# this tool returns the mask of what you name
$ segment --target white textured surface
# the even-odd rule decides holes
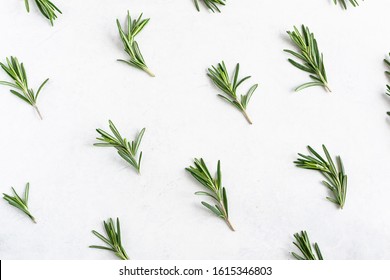
[[[327,259],[390,259],[390,253],[390,171],[390,124],[385,114],[390,105],[384,96],[386,80],[382,60],[390,48],[390,35],[386,23],[390,4],[388,0],[365,1],[358,7],[343,11],[329,0],[260,1],[256,0],[230,1],[221,14],[212,14],[202,7],[201,13],[196,13],[191,0],[122,1],[118,0],[55,1],[64,13],[51,28],[34,7],[30,14],[26,14],[22,1],[4,1],[0,2],[1,61],[13,54],[25,62],[31,86],[37,87],[46,77],[52,78],[38,101],[45,120],[40,121],[29,107],[0,87],[0,124],[2,131],[0,142],[0,191],[8,193],[13,185],[20,192],[27,181],[31,182],[30,206],[38,221],[37,226],[4,202],[0,202],[0,259],[112,259],[110,252],[88,249],[88,245],[100,243],[90,232],[93,228],[102,231],[101,221],[109,217],[121,217],[123,242],[130,256],[135,259],[288,259],[292,247],[292,234],[305,228],[313,241],[317,241]],[[304,22],[315,33],[323,53],[333,93],[328,95],[320,88],[310,88],[298,94],[293,92],[294,87],[308,80],[307,75],[289,65],[283,49],[292,47],[284,31]],[[326,190],[320,183],[320,174],[295,168],[293,164],[297,152],[306,152],[305,146],[309,144],[318,149],[324,142],[333,155],[341,154],[350,180],[346,208],[342,212],[325,200]],[[214,172],[218,158],[222,161],[223,180],[228,192],[232,222],[238,231],[233,234],[223,223],[200,206],[200,198],[192,194],[201,188],[183,169],[192,163],[192,157],[203,157]],[[205,75],[205,68],[224,59],[230,68],[237,62],[241,63],[242,75],[253,75],[246,87],[258,82],[260,86],[248,108],[255,125],[249,126],[239,112],[216,97],[217,92]],[[96,128],[106,128],[110,117],[124,135],[131,138],[144,126],[147,130],[141,148],[144,153],[141,177],[117,157],[114,150],[93,147]],[[158,76],[154,79],[115,60],[126,57],[117,34],[115,18],[124,20],[128,8],[133,16],[142,12],[152,20],[138,39],[147,63]]]

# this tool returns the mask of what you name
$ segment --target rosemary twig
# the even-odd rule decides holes
[[[298,91],[309,87],[316,86],[320,86],[324,87],[327,91],[331,92],[331,91],[328,85],[327,77],[324,65],[323,54],[319,51],[317,43],[313,33],[311,33],[308,27],[302,25],[302,34],[295,25],[293,31],[287,31],[288,34],[293,43],[298,47],[299,53],[291,50],[285,49],[284,51],[294,56],[303,62],[299,63],[292,59],[287,59],[291,64],[299,69],[309,73],[309,77],[314,80],[314,81],[303,84],[296,88],[295,91]]]
[[[206,187],[208,191],[199,191],[194,194],[198,195],[202,195],[207,196],[214,200],[216,206],[213,206],[203,201],[200,203],[204,206],[216,215],[224,220],[230,229],[233,231],[235,230],[229,220],[228,209],[228,202],[227,198],[226,189],[222,185],[222,177],[220,165],[220,161],[218,161],[217,174],[215,179],[211,176],[205,163],[203,159],[195,159],[194,162],[195,167],[191,166],[186,169],[193,177],[205,187]]]
[[[38,8],[44,17],[46,17],[50,22],[53,27],[54,23],[54,20],[57,19],[57,12],[61,14],[62,14],[61,10],[57,7],[51,1],[47,0],[35,0],[35,2]],[[30,0],[25,0],[25,4],[27,12],[30,12],[29,1]]]
[[[42,83],[38,90],[36,95],[33,89],[29,89],[27,77],[25,69],[23,63],[19,63],[18,58],[10,56],[10,59],[6,57],[7,65],[0,62],[1,67],[14,82],[0,81],[0,84],[8,86],[12,88],[10,92],[30,105],[35,109],[41,119],[43,118],[36,104],[38,96],[42,89],[49,80],[48,78]]]
[[[342,7],[343,9],[347,9],[347,0],[332,0],[335,2],[333,3],[337,5],[338,2]],[[353,6],[354,7],[359,6],[359,4],[357,0],[349,0],[349,1]]]
[[[200,11],[199,5],[199,1],[203,2],[205,6],[211,10],[213,12],[221,12],[218,6],[219,5],[224,6],[226,0],[194,0],[195,6],[198,11]]]
[[[3,199],[5,200],[11,205],[22,211],[35,223],[36,223],[36,221],[34,217],[30,212],[28,208],[29,190],[29,183],[27,183],[25,189],[23,198],[22,198],[18,195],[13,187],[12,188],[12,189],[14,196],[6,195],[8,194],[3,193]]]
[[[245,81],[252,77],[248,76],[241,79],[238,78],[240,68],[240,64],[237,64],[231,79],[230,78],[224,62],[223,61],[216,66],[217,67],[213,66],[208,69],[208,75],[216,86],[225,94],[218,94],[219,97],[236,107],[245,117],[249,124],[253,124],[251,120],[247,113],[247,107],[252,96],[258,86],[258,84],[253,85],[248,91],[245,95],[241,95],[239,99],[237,92],[238,87]]]
[[[145,26],[146,26],[150,19],[142,19],[142,14],[137,18],[139,19],[133,21],[128,10],[127,19],[127,34],[122,28],[119,20],[117,18],[117,25],[121,39],[123,43],[125,52],[130,56],[129,61],[118,59],[118,61],[124,62],[132,66],[142,70],[149,74],[150,76],[155,77],[155,75],[149,70],[139,49],[138,43],[135,41],[135,37],[140,33]]]
[[[102,141],[99,143],[95,143],[94,146],[105,147],[114,147],[122,158],[137,170],[140,175],[140,171],[142,156],[142,151],[137,157],[138,150],[142,140],[142,138],[146,129],[144,127],[141,131],[137,136],[134,141],[130,142],[125,138],[122,137],[117,129],[111,120],[109,120],[109,127],[113,135],[111,135],[101,129],[95,130],[102,136],[95,139]]]
[[[385,64],[388,66],[388,70],[386,72],[385,70],[385,74],[390,78],[390,60],[388,59],[384,59]],[[386,93],[390,98],[390,84],[387,84],[386,87],[387,87],[387,91]],[[388,112],[387,113],[390,117],[390,112]],[[390,57],[390,52],[389,55]]]
[[[312,249],[312,246],[306,231],[301,231],[300,235],[299,233],[294,234],[295,239],[296,241],[292,243],[299,249],[303,256],[301,256],[293,252],[291,254],[298,260],[323,260],[323,256],[322,255],[319,247],[317,243],[313,245],[316,255],[314,253]]]
[[[114,252],[117,257],[123,260],[129,260],[129,258],[122,244],[121,239],[121,234],[119,218],[117,218],[116,223],[116,228],[112,218],[110,218],[107,222],[103,220],[104,227],[107,237],[105,237],[101,234],[94,230],[91,232],[110,247],[95,245],[89,246],[89,248],[100,249],[106,250]]]
[[[338,205],[342,210],[345,203],[347,191],[347,176],[345,173],[343,164],[340,156],[336,156],[337,167],[334,163],[325,145],[322,145],[326,158],[326,160],[318,154],[315,150],[308,146],[308,150],[314,155],[312,156],[308,155],[298,154],[301,158],[299,158],[294,162],[296,165],[298,167],[306,169],[317,170],[324,176],[326,180],[322,181],[325,186],[333,193],[333,197],[327,197],[328,200]]]

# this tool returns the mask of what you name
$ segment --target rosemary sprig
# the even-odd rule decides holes
[[[111,135],[101,129],[95,130],[102,136],[95,139],[102,141],[99,143],[95,143],[94,146],[105,147],[114,147],[122,158],[137,170],[138,174],[140,174],[140,170],[142,157],[142,151],[137,157],[138,150],[142,140],[144,133],[146,129],[144,127],[141,131],[136,137],[134,141],[130,142],[125,138],[123,138],[111,120],[109,120],[109,127],[113,135]]]
[[[213,12],[221,12],[218,6],[219,5],[225,6],[224,5],[226,0],[194,0],[194,3],[197,10],[200,11],[199,5],[199,1],[202,1],[206,7],[210,9]]]
[[[388,59],[384,59],[385,64],[387,65],[389,69],[386,72],[385,70],[385,74],[390,78],[390,60]],[[387,91],[386,93],[390,98],[390,84],[387,84],[386,87],[387,87]],[[390,117],[390,112],[388,112],[387,113]],[[390,52],[389,55],[390,57]]]
[[[117,257],[123,260],[129,260],[129,258],[122,244],[121,240],[121,236],[120,223],[119,218],[117,218],[116,223],[116,228],[112,218],[110,218],[107,222],[103,220],[104,227],[107,237],[105,237],[101,234],[94,230],[91,232],[110,247],[95,245],[89,246],[89,248],[100,249],[106,250],[114,252]]]
[[[207,196],[214,200],[216,204],[213,206],[203,201],[200,203],[216,215],[224,220],[228,226],[232,231],[235,231],[232,225],[229,220],[228,209],[228,202],[227,198],[226,189],[222,185],[222,178],[220,165],[220,161],[218,161],[217,170],[217,174],[215,179],[211,176],[205,163],[203,159],[195,159],[194,162],[195,167],[191,166],[186,169],[193,177],[205,187],[207,188],[207,191],[199,191],[194,194],[198,195],[202,195]]]
[[[248,76],[241,79],[238,78],[240,68],[240,64],[237,64],[231,79],[230,78],[224,62],[223,61],[216,66],[217,67],[213,66],[208,69],[208,75],[216,86],[226,95],[218,94],[219,97],[236,107],[245,117],[249,124],[253,124],[251,120],[247,113],[247,107],[252,96],[258,86],[258,84],[253,85],[248,91],[245,95],[241,95],[239,99],[237,92],[238,87],[245,81],[252,76]]]
[[[292,55],[301,60],[301,64],[292,59],[287,59],[291,64],[299,69],[309,73],[309,77],[314,80],[314,81],[303,84],[296,88],[295,91],[299,91],[306,88],[314,86],[320,86],[324,87],[327,91],[331,92],[331,91],[328,85],[327,77],[324,65],[323,54],[319,51],[317,43],[313,33],[311,33],[308,27],[302,25],[302,34],[295,25],[293,31],[287,31],[288,34],[293,43],[298,47],[299,53],[291,50],[285,49],[284,51]]]
[[[22,211],[35,223],[36,223],[36,221],[34,217],[30,212],[28,208],[29,188],[29,183],[27,183],[25,189],[23,198],[20,197],[17,193],[13,187],[12,188],[12,189],[14,196],[6,195],[8,194],[3,193],[3,199],[5,200],[11,205],[17,208]]]
[[[342,7],[343,9],[347,9],[347,0],[333,0],[335,5],[337,5],[338,2]],[[349,1],[353,6],[354,7],[359,6],[359,4],[357,0],[349,0]]]
[[[35,0],[35,2],[38,8],[44,17],[46,17],[50,22],[53,27],[54,23],[54,20],[58,17],[56,13],[58,12],[58,13],[62,14],[61,10],[49,0]],[[25,0],[25,4],[27,12],[30,12],[29,0]]]
[[[127,19],[127,34],[122,28],[119,20],[117,18],[117,25],[121,39],[123,43],[125,52],[130,56],[129,61],[118,59],[118,61],[124,62],[132,66],[142,70],[149,74],[150,76],[155,77],[155,75],[151,72],[147,66],[141,53],[137,42],[135,41],[135,37],[140,33],[145,26],[146,26],[150,19],[142,19],[142,13],[137,20],[132,20],[132,19],[128,10]]]
[[[313,245],[316,255],[313,253],[312,246],[306,231],[301,231],[300,235],[299,233],[294,234],[295,239],[296,241],[292,243],[299,249],[303,256],[301,256],[293,252],[291,254],[298,260],[323,260],[323,256],[322,255],[319,247],[317,243]]]
[[[33,89],[29,89],[28,85],[28,81],[25,69],[23,63],[19,63],[18,58],[10,56],[10,59],[6,57],[7,65],[0,62],[1,67],[8,75],[14,82],[0,81],[0,84],[8,86],[12,88],[10,92],[30,105],[35,109],[41,120],[42,116],[37,106],[37,99],[42,89],[49,80],[48,78],[42,83],[38,90],[36,94]]]
[[[294,162],[296,165],[298,167],[306,169],[317,170],[327,179],[321,182],[333,193],[333,197],[327,197],[328,200],[338,205],[342,210],[345,203],[347,191],[347,176],[345,173],[343,164],[340,156],[336,156],[337,167],[334,163],[325,145],[322,145],[326,158],[326,160],[318,154],[315,150],[308,146],[308,150],[310,151],[313,156],[308,155],[298,154],[301,158],[299,158]]]

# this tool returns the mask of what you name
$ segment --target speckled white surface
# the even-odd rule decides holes
[[[386,0],[366,1],[358,8],[343,11],[329,0],[259,1],[230,1],[221,14],[212,14],[202,7],[201,13],[197,13],[191,0],[120,1],[116,0],[56,0],[63,12],[52,29],[34,7],[29,15],[24,10],[23,1],[0,1],[0,61],[11,55],[18,56],[26,65],[31,86],[36,87],[47,77],[52,78],[38,101],[45,120],[40,121],[31,109],[11,95],[5,87],[0,87],[0,192],[9,192],[11,185],[21,191],[28,180],[31,184],[30,207],[38,220],[37,226],[4,202],[0,202],[0,259],[112,259],[110,252],[88,249],[88,245],[100,243],[90,232],[93,228],[101,231],[103,219],[119,216],[122,222],[123,242],[130,256],[135,259],[288,259],[292,247],[292,234],[305,228],[312,240],[317,241],[327,259],[390,259],[390,171],[390,124],[385,113],[390,107],[390,103],[384,95],[386,80],[382,60],[390,50],[390,35],[387,25],[390,2]],[[333,93],[328,95],[320,88],[312,88],[297,94],[292,89],[307,80],[307,75],[289,65],[283,49],[292,47],[284,31],[304,22],[315,33],[323,53]],[[305,152],[306,144],[318,148],[325,143],[333,155],[341,154],[350,180],[346,208],[341,211],[325,200],[327,193],[319,174],[294,167],[297,152]],[[200,204],[201,198],[192,194],[201,188],[183,169],[192,163],[192,157],[203,157],[214,172],[218,158],[222,161],[223,181],[228,191],[231,219],[238,231],[232,234],[221,220],[209,214]],[[241,114],[215,96],[218,92],[205,75],[206,68],[223,60],[231,67],[240,62],[243,75],[253,75],[244,88],[256,83],[261,84],[248,107],[255,125],[248,126]],[[96,128],[106,128],[110,117],[124,135],[131,138],[144,126],[147,130],[141,148],[144,152],[142,176],[138,176],[112,150],[93,147]],[[138,39],[146,61],[158,77],[154,78],[118,62],[116,58],[126,58],[117,34],[115,18],[124,20],[128,8],[133,16],[142,12],[152,20]]]

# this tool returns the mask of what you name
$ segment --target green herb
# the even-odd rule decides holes
[[[236,107],[245,117],[249,124],[253,124],[247,113],[247,107],[252,96],[258,86],[258,84],[253,85],[248,91],[245,95],[241,95],[238,99],[237,91],[238,87],[245,81],[252,77],[248,76],[241,79],[238,78],[240,68],[240,64],[237,64],[231,79],[230,78],[224,62],[222,60],[222,63],[218,63],[217,67],[211,66],[213,67],[208,69],[208,75],[216,86],[226,95],[218,94],[219,97]]]
[[[327,179],[322,182],[332,193],[334,197],[327,197],[328,200],[338,205],[342,210],[345,203],[347,191],[347,176],[345,173],[342,161],[339,155],[336,157],[337,167],[334,163],[325,145],[322,145],[326,158],[326,160],[318,154],[318,153],[308,145],[308,149],[314,157],[309,155],[298,154],[301,158],[294,162],[296,165],[298,167],[306,169],[317,170]]]
[[[6,58],[7,65],[0,62],[0,65],[3,69],[13,81],[13,82],[0,81],[0,84],[8,86],[12,88],[10,92],[30,105],[35,109],[41,119],[42,117],[36,103],[40,92],[49,79],[46,79],[41,85],[38,90],[36,94],[33,89],[29,89],[27,77],[25,69],[23,63],[20,64],[17,58],[11,56],[11,58]]]
[[[44,17],[46,17],[50,22],[53,27],[54,21],[56,18],[57,20],[57,16],[56,12],[62,14],[58,7],[55,6],[51,1],[47,0],[35,0],[35,2],[38,8]],[[30,0],[25,0],[25,4],[27,12],[30,12],[29,1]]]
[[[109,127],[113,135],[111,135],[101,129],[97,129],[97,132],[102,136],[96,139],[102,142],[100,143],[95,143],[94,146],[105,147],[114,147],[122,158],[137,170],[140,175],[140,170],[142,155],[142,151],[137,157],[138,150],[142,140],[145,131],[145,127],[141,131],[137,136],[134,141],[130,142],[125,138],[122,137],[117,129],[111,120],[109,120]]]
[[[301,85],[294,90],[297,91],[310,87],[315,86],[320,86],[324,87],[327,91],[331,92],[331,91],[328,85],[326,72],[324,67],[323,54],[319,51],[317,43],[313,33],[311,33],[308,27],[302,25],[302,34],[294,25],[294,31],[287,31],[288,34],[293,43],[298,47],[299,53],[294,51],[285,49],[284,51],[292,55],[301,60],[301,64],[292,59],[287,59],[291,64],[299,69],[309,73],[309,77],[314,80],[313,81]]]
[[[132,66],[142,70],[149,74],[150,76],[154,77],[155,75],[149,70],[139,49],[138,44],[135,40],[135,38],[142,30],[146,26],[150,19],[142,19],[142,13],[137,20],[132,20],[129,11],[127,17],[127,33],[123,30],[120,23],[117,18],[117,24],[120,36],[122,40],[124,47],[125,52],[130,56],[129,62],[118,58],[118,61],[124,62]]]
[[[387,66],[388,66],[389,70],[385,71],[385,73],[390,79],[390,61],[389,59],[385,59],[384,61]],[[388,83],[387,85],[387,93],[386,93],[390,98],[390,86]],[[388,112],[387,113],[390,117],[390,112]],[[390,57],[390,52],[389,55]]]
[[[294,234],[294,236],[296,240],[297,241],[292,243],[299,249],[303,256],[301,256],[293,252],[291,254],[298,260],[323,260],[323,256],[322,255],[319,247],[317,243],[314,244],[314,248],[316,255],[313,253],[312,246],[306,231],[301,231],[300,235],[299,233]]]
[[[94,245],[88,247],[90,248],[101,249],[110,251],[114,252],[117,257],[123,260],[129,260],[129,258],[125,250],[122,245],[121,238],[120,223],[118,218],[117,217],[116,224],[116,228],[112,218],[110,218],[107,222],[103,220],[104,227],[107,237],[105,237],[96,231],[94,230],[91,232],[110,247]]]
[[[204,4],[208,8],[213,12],[220,12],[218,5],[222,5],[223,7],[225,4],[225,0],[201,0]],[[197,10],[200,11],[199,4],[198,0],[194,0],[195,5]]]
[[[342,8],[347,9],[347,0],[333,0],[336,5],[337,5],[338,1],[342,7]],[[349,0],[349,1],[353,6],[354,7],[359,6],[359,4],[357,0]]]
[[[227,198],[226,189],[222,185],[222,178],[220,164],[218,160],[217,173],[215,180],[211,175],[203,159],[200,159],[195,159],[194,162],[195,167],[191,166],[186,169],[193,177],[205,187],[207,188],[207,191],[201,191],[194,193],[197,195],[202,195],[207,196],[214,200],[216,206],[213,206],[203,201],[200,203],[216,215],[224,220],[230,229],[234,232],[234,229],[231,224],[229,220],[228,211],[228,202]]]
[[[3,199],[5,200],[11,205],[17,208],[22,211],[35,223],[36,223],[36,221],[34,217],[30,212],[28,208],[29,188],[29,183],[27,183],[25,189],[24,193],[24,197],[23,199],[18,195],[13,187],[12,188],[12,189],[14,196],[11,196],[3,193]]]

